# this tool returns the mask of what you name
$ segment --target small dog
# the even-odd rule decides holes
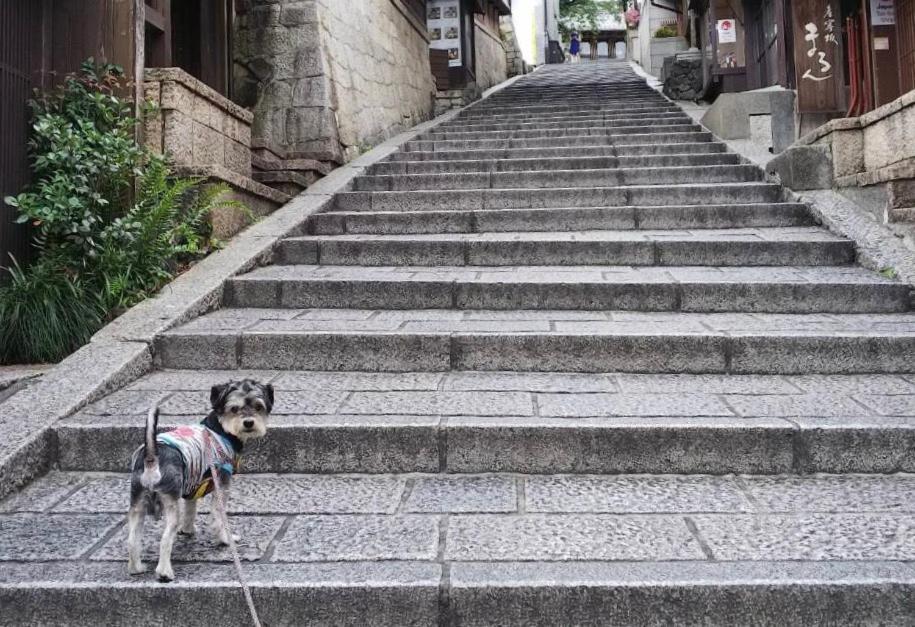
[[[273,386],[246,379],[212,387],[210,398],[212,410],[201,423],[182,427],[157,435],[158,407],[151,408],[147,418],[144,444],[135,451],[132,458],[131,495],[128,516],[128,570],[131,575],[146,572],[142,559],[142,529],[146,513],[163,514],[165,520],[156,572],[160,581],[174,581],[171,554],[177,533],[195,535],[197,500],[214,489],[213,481],[218,481],[220,490],[225,497],[233,473],[237,470],[241,452],[245,442],[266,435],[268,417],[275,403]],[[225,498],[221,500],[214,497],[212,511],[213,531],[221,544],[229,545],[228,526]],[[218,475],[213,478],[211,467],[216,465]],[[183,511],[179,519],[179,502],[183,502]]]

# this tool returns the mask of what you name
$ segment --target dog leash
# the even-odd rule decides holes
[[[250,588],[244,576],[240,558],[232,531],[229,525],[228,514],[226,508],[226,503],[218,477],[217,472],[217,468],[215,463],[210,466],[212,479],[215,491],[215,495],[217,500],[216,506],[220,511],[216,513],[224,518],[222,522],[227,533],[229,543],[229,547],[232,554],[237,576],[243,592],[251,617],[254,627],[262,627],[254,602]]]

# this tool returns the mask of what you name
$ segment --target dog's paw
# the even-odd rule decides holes
[[[141,562],[137,563],[128,563],[128,573],[131,575],[140,575],[146,572],[147,568],[145,564]]]
[[[166,568],[159,566],[155,572],[158,577],[159,581],[165,583],[173,581],[175,578],[172,568]]]
[[[217,541],[219,545],[224,546],[230,546],[231,543],[228,534],[223,533],[217,535]],[[232,534],[231,538],[236,544],[241,541],[241,537],[236,534]]]
[[[179,529],[178,534],[192,537],[196,536],[198,532],[198,529],[196,525],[193,525]]]

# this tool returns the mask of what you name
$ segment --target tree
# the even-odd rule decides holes
[[[623,9],[623,0],[560,0],[560,15],[559,26],[564,38],[568,38],[571,32],[590,31],[598,30],[602,15],[620,13]]]

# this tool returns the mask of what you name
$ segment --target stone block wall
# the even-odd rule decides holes
[[[526,70],[525,64],[515,30],[513,20],[511,16],[502,16],[500,19],[500,34],[506,52],[507,74],[508,78],[524,74]]]
[[[669,56],[669,64],[665,62],[663,94],[674,100],[694,100],[702,90],[702,59],[678,59]]]
[[[884,214],[885,221],[915,221],[915,91],[911,91],[894,101],[857,118],[838,118],[827,123],[798,140],[799,146],[824,146],[828,149],[835,185],[840,188],[880,186],[885,189],[887,201]]]
[[[156,114],[147,119],[144,128],[144,143],[156,152],[167,155],[179,174],[187,176],[199,176],[209,181],[227,184],[230,189],[227,198],[241,202],[245,209],[223,206],[210,215],[214,236],[223,239],[230,237],[248,225],[250,216],[265,216],[289,200],[289,195],[252,179],[252,113],[239,106],[179,68],[155,68],[146,70],[144,76],[144,98],[158,108]]]
[[[158,68],[146,70],[144,85],[145,99],[157,107],[159,113],[148,121],[145,130],[145,142],[158,153],[168,153],[174,165],[181,167],[220,167],[244,176],[251,176],[251,126],[254,118],[251,113],[230,101],[200,81],[178,68]]]
[[[368,147],[432,116],[434,83],[429,63],[428,40],[424,22],[412,14],[400,0],[244,0],[238,10],[235,51],[236,99],[255,111],[254,136],[286,151],[287,156],[342,163],[353,158]]]
[[[477,87],[482,91],[504,81],[508,78],[508,68],[506,48],[499,33],[493,31],[478,19],[475,22],[476,78]]]

